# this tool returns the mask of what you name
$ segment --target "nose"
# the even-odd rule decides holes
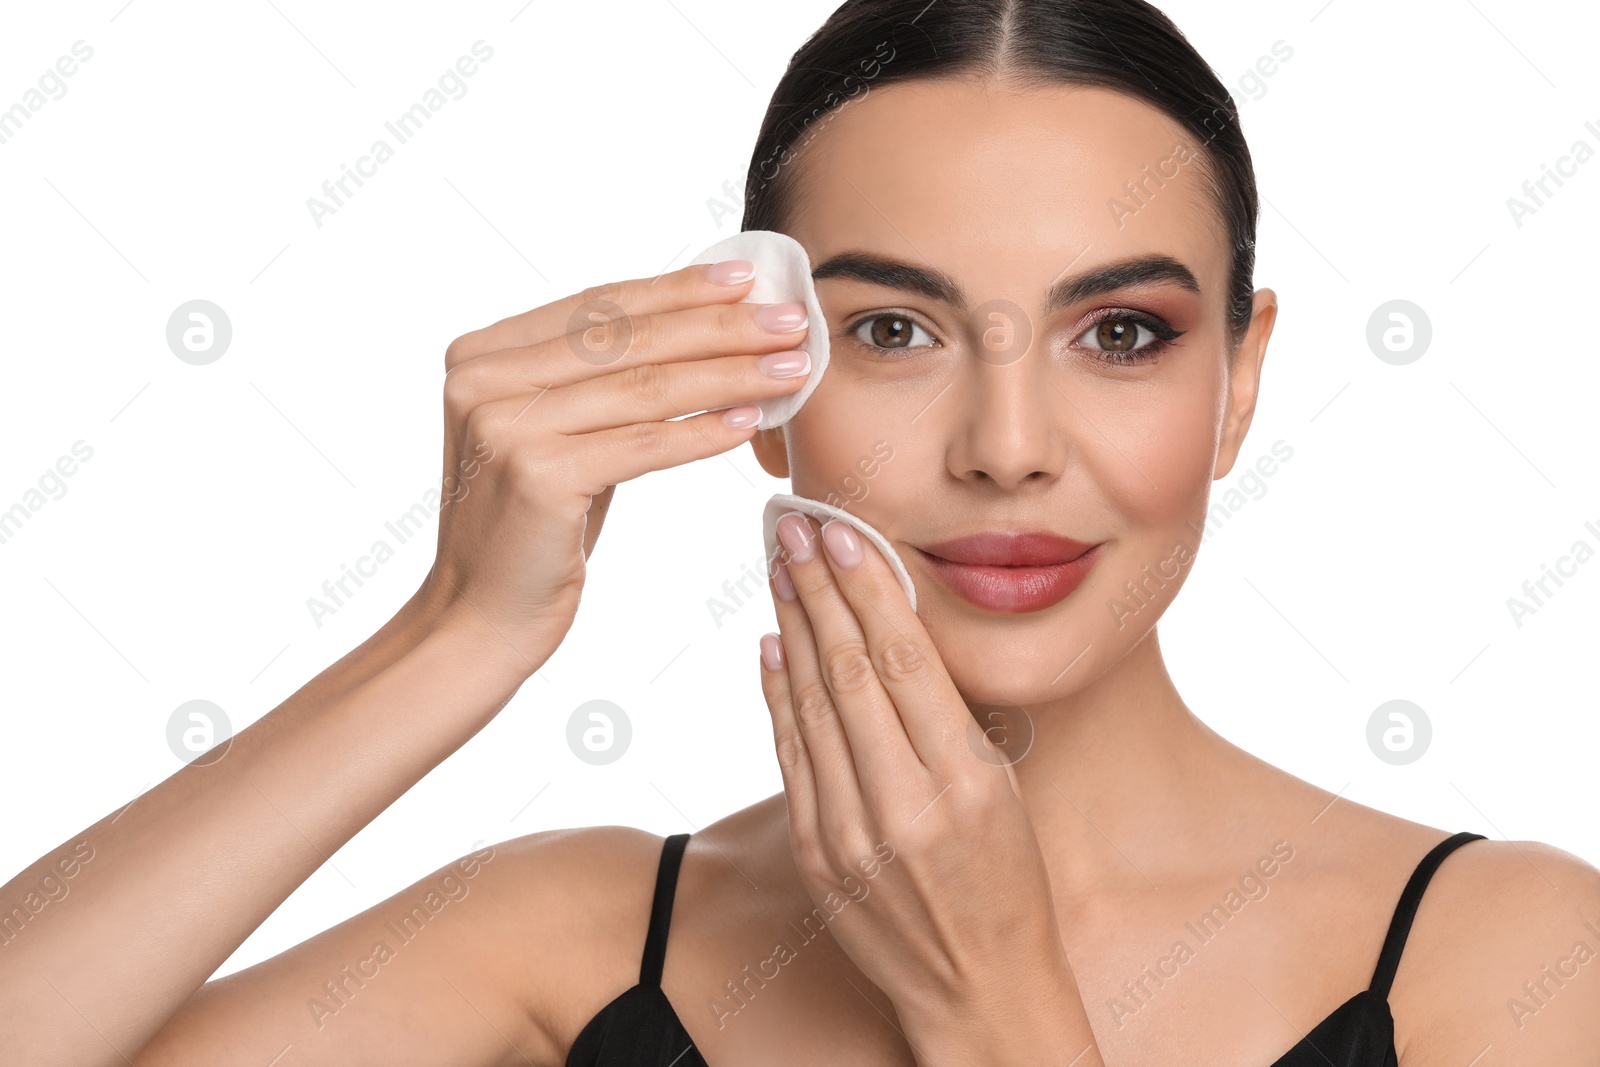
[[[951,473],[965,481],[988,479],[1001,489],[1014,490],[1033,480],[1045,485],[1060,476],[1068,457],[1066,418],[1075,418],[1074,408],[1061,391],[1062,383],[1051,379],[1047,361],[1034,351],[1002,366],[980,360],[966,361],[952,391],[955,413],[947,462]]]

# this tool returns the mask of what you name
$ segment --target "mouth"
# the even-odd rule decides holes
[[[1100,545],[1082,542],[1043,531],[990,531],[915,548],[934,574],[952,591],[974,605],[991,611],[1016,614],[1042,610],[1063,601],[1081,582],[1098,557]]]

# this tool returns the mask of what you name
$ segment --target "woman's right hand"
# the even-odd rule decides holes
[[[550,1063],[555,1040],[538,1015],[561,980],[548,968],[529,969],[523,946],[557,960],[575,919],[559,930],[552,915],[591,915],[597,897],[572,898],[560,878],[548,881],[549,908],[526,908],[526,894],[567,846],[536,849],[526,865],[499,859],[444,938],[402,968],[414,979],[387,978],[324,1031],[322,1023],[357,991],[322,980],[389,935],[379,927],[418,898],[409,890],[241,975],[206,980],[327,858],[481,728],[556,649],[573,622],[590,552],[615,485],[644,473],[727,451],[752,437],[754,423],[732,428],[714,409],[792,393],[806,378],[764,376],[758,364],[802,340],[803,308],[779,332],[762,327],[774,308],[741,302],[755,283],[717,284],[702,263],[662,276],[597,287],[466,334],[451,343],[446,355],[444,469],[436,558],[425,582],[388,624],[223,745],[75,835],[0,886],[4,908],[72,878],[70,902],[56,904],[0,950],[0,1063],[63,1067],[142,1064],[275,1063],[291,1045],[295,1062],[510,1062],[483,1036],[487,1025],[515,1051],[533,1042]],[[422,1026],[407,1026],[438,992],[421,979],[442,967],[463,983]],[[538,914],[508,951],[503,938],[524,914]],[[660,845],[633,843],[643,867]],[[312,1004],[312,1014],[284,1012],[287,1003]]]
[[[750,405],[722,413],[708,409],[786,395],[801,388],[811,370],[807,356],[794,348],[806,336],[805,305],[741,303],[755,276],[725,285],[715,279],[752,266],[743,260],[714,265],[696,264],[658,277],[598,286],[460,336],[446,349],[444,473],[436,560],[417,596],[434,619],[458,622],[493,647],[486,650],[526,677],[542,666],[572,626],[591,553],[617,484],[643,474],[727,451],[750,439],[760,410]],[[762,368],[790,371],[791,377],[769,377]],[[746,415],[744,426],[730,425],[724,416]]]

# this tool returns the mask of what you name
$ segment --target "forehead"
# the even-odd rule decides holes
[[[1064,86],[1022,87],[989,81],[941,79],[895,83],[872,89],[822,119],[798,141],[787,229],[818,263],[845,249],[865,249],[936,266],[981,290],[1002,287],[1037,297],[1069,264],[1081,269],[1139,254],[1166,253],[1192,268],[1209,296],[1224,289],[1228,243],[1198,156],[1201,141],[1161,111],[1129,95],[1095,87]]]

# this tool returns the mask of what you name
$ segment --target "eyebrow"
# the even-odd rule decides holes
[[[968,310],[967,297],[959,285],[947,274],[934,268],[922,267],[865,251],[848,251],[829,258],[811,272],[814,281],[830,278],[845,278],[922,295],[950,305],[963,312]],[[1188,291],[1200,293],[1201,289],[1193,272],[1181,262],[1165,254],[1152,254],[1098,267],[1056,282],[1046,298],[1045,314],[1094,296],[1131,286],[1159,282],[1174,282]]]

